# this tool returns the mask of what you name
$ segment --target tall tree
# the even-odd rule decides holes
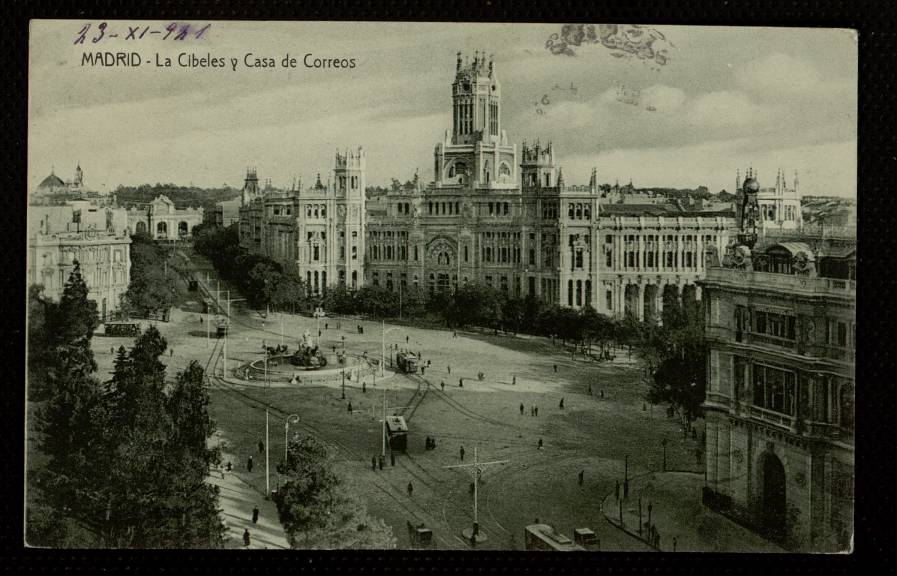
[[[274,496],[281,520],[292,548],[321,549],[375,549],[394,548],[397,543],[390,528],[381,521],[372,519],[358,500],[347,495],[345,487],[332,468],[331,457],[326,446],[312,437],[290,440],[287,460],[278,467],[279,472],[288,478]]]

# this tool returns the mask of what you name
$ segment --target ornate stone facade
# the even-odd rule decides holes
[[[323,183],[319,174],[315,185],[303,190],[301,184],[291,191],[259,190],[256,169],[249,169],[244,185],[239,228],[241,245],[248,250],[263,254],[285,265],[305,281],[310,291],[316,295],[327,287],[339,284],[351,289],[360,288],[364,283],[365,224],[366,216],[365,202],[366,170],[364,149],[360,148],[336,153],[332,180]]]
[[[765,238],[756,245],[737,245],[720,261],[711,262],[703,280],[706,332],[710,350],[705,410],[707,425],[705,503],[748,522],[792,548],[810,551],[848,550],[853,530],[855,305],[856,297],[855,269],[856,239],[805,235],[801,237]]]
[[[728,232],[735,225],[732,211],[708,212],[667,209],[659,205],[616,204],[598,185],[594,169],[588,186],[567,186],[552,144],[523,143],[520,153],[501,127],[501,86],[493,63],[477,54],[472,61],[463,61],[459,53],[452,88],[453,126],[434,150],[434,180],[425,186],[416,174],[412,187],[397,186],[385,196],[385,210],[369,213],[366,232],[368,248],[364,269],[369,283],[395,290],[416,286],[431,292],[469,282],[485,284],[517,298],[531,294],[548,302],[578,308],[588,305],[603,313],[620,316],[627,312],[643,318],[660,314],[663,290],[675,290],[677,297],[687,290],[699,297],[693,282],[704,273],[705,251],[709,245],[721,250],[728,242]]]

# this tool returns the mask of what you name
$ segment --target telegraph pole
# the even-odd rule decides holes
[[[447,469],[456,468],[460,468],[472,473],[474,478],[474,502],[473,506],[474,520],[473,526],[469,535],[463,531],[462,535],[468,540],[474,539],[474,542],[485,539],[485,535],[480,539],[478,517],[478,485],[480,476],[485,468],[489,466],[509,463],[511,460],[504,460],[485,462],[478,462],[477,446],[475,443],[474,452],[474,459],[473,463],[447,466],[442,467]]]
[[[206,319],[207,333],[206,348],[208,348],[210,344],[210,333],[211,315],[207,309]],[[208,271],[206,277],[206,287],[210,286],[210,281]]]
[[[267,370],[268,364],[268,350],[263,339],[263,344],[265,357],[264,364],[265,405],[266,406],[265,413],[266,418],[265,425],[266,436],[265,437],[265,453],[266,475],[266,498],[270,496],[270,484],[269,461],[270,444],[269,435],[269,420],[268,397],[268,374]]]

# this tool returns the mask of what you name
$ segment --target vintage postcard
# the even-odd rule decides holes
[[[853,550],[858,38],[852,30],[584,24],[34,20],[30,24],[28,150],[26,545],[44,548],[403,549],[677,552],[849,553]]]

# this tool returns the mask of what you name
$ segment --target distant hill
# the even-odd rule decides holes
[[[225,200],[229,200],[240,196],[241,190],[229,187],[225,188],[206,188],[178,186],[173,184],[157,184],[153,185],[145,184],[138,186],[119,186],[114,192],[118,205],[126,207],[133,204],[149,203],[158,196],[163,194],[173,201],[176,208],[181,209],[191,207],[201,207],[207,210],[212,209],[216,203]]]

